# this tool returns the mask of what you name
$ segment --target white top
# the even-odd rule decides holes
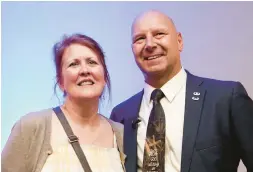
[[[68,141],[68,139],[62,126],[56,115],[53,115],[52,120],[51,147],[52,145],[53,152],[47,159],[45,164],[43,167],[42,172],[84,172],[80,162],[72,146]],[[108,148],[100,147],[93,145],[81,145],[81,147],[91,168],[92,172],[124,172],[122,167],[120,158],[120,154],[117,148],[116,138],[114,134],[114,148]]]
[[[187,75],[183,67],[178,74],[161,87],[161,89],[165,95],[165,97],[161,99],[161,104],[164,110],[166,119],[166,123],[165,156],[165,172],[180,172],[181,164],[181,158],[183,131],[184,118],[185,104],[186,82]],[[153,107],[152,100],[150,100],[151,94],[155,88],[145,83],[143,98],[141,104],[139,115],[141,121],[139,124],[137,132],[137,140],[138,144],[137,148],[138,162],[138,172],[141,172],[143,161],[144,147],[146,136],[147,127],[150,114],[152,107]]]

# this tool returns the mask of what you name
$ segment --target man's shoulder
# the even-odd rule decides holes
[[[208,89],[224,89],[233,88],[237,86],[238,84],[242,84],[240,82],[231,80],[225,80],[212,78],[208,77],[204,77],[191,74],[190,73],[191,77],[192,77],[198,80],[202,81],[201,84],[202,86],[207,88]]]
[[[129,108],[136,105],[137,104],[139,104],[141,102],[143,94],[143,90],[139,92],[128,98],[114,107],[114,110],[121,109]]]

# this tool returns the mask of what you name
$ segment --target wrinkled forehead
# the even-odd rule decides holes
[[[71,44],[67,47],[66,48],[63,55],[76,56],[81,55],[96,56],[96,54],[93,49],[92,50],[89,46],[78,43],[73,43]]]
[[[161,28],[164,29],[169,29],[167,30],[173,29],[174,25],[171,19],[167,16],[161,13],[155,12],[149,12],[144,14],[143,14],[137,17],[134,21],[132,27],[132,36],[139,33],[139,32],[143,32],[147,31],[151,29]]]
[[[85,45],[77,43],[72,43],[72,44],[65,48],[65,49],[62,55],[62,63],[64,63],[68,61],[70,61],[74,59],[85,58],[100,59],[97,53],[91,48]]]

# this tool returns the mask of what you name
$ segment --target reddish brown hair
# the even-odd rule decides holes
[[[56,43],[53,47],[53,51],[55,67],[56,71],[56,77],[55,92],[56,94],[56,88],[58,84],[59,84],[61,79],[62,65],[62,59],[64,52],[70,45],[75,44],[79,44],[87,47],[94,51],[98,57],[103,67],[104,71],[104,80],[105,78],[107,89],[108,87],[109,96],[110,98],[111,92],[111,86],[109,72],[108,72],[105,60],[105,56],[103,51],[100,45],[93,39],[92,38],[82,34],[74,34],[70,36],[64,36],[61,41]]]

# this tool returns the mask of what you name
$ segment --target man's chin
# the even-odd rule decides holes
[[[164,72],[166,71],[163,70],[152,70],[144,72],[144,76],[146,77],[150,77],[154,78],[155,77],[159,77],[164,76]]]

